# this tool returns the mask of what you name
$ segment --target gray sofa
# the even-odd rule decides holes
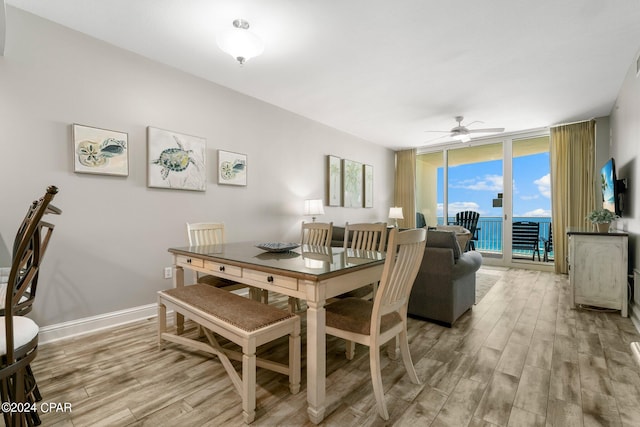
[[[408,305],[408,312],[409,316],[431,320],[450,327],[461,315],[475,304],[475,289],[476,279],[475,274],[482,264],[482,257],[480,253],[475,251],[461,252],[454,232],[428,230],[425,252],[419,272],[413,286]]]

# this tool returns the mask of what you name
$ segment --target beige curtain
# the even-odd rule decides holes
[[[395,186],[394,205],[398,207],[402,207],[403,211],[404,220],[398,220],[399,227],[410,228],[415,228],[416,224],[415,188],[416,182],[416,149],[410,149],[396,152],[396,163]]]
[[[588,227],[588,222],[585,218],[591,210],[595,208],[595,121],[590,121],[552,127],[550,145],[552,200],[552,225],[555,267],[557,273],[568,273],[567,259],[568,255],[568,239],[566,233],[567,227]]]

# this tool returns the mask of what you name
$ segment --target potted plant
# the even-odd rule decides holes
[[[609,228],[611,222],[620,217],[612,212],[608,210],[600,208],[601,209],[596,209],[590,212],[586,219],[590,220],[594,224],[594,228],[599,232],[604,233],[608,232]]]

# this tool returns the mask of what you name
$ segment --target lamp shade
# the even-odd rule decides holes
[[[389,218],[392,219],[404,219],[402,209],[402,207],[391,207],[389,211]]]
[[[319,215],[324,215],[323,201],[320,199],[307,199],[304,203],[304,215],[312,216]]]
[[[233,28],[221,32],[217,37],[217,43],[220,49],[230,55],[242,65],[248,60],[261,54],[264,50],[264,43],[259,37],[249,30],[249,22],[237,18],[233,23]]]

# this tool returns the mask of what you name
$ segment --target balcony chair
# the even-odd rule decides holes
[[[475,242],[478,241],[478,231],[481,229],[477,227],[480,215],[478,212],[472,211],[463,211],[457,213],[455,219],[455,223],[451,225],[457,225],[461,226],[469,231],[471,235],[470,239],[464,248],[460,248],[464,251],[475,250]]]
[[[423,257],[425,245],[426,229],[413,229],[400,232],[394,228],[390,234],[387,254],[378,290],[374,302],[358,298],[347,298],[338,300],[326,306],[326,333],[347,340],[347,359],[353,358],[352,343],[358,343],[370,347],[370,368],[374,393],[379,415],[387,421],[389,417],[385,401],[381,375],[380,347],[397,336],[404,366],[412,383],[420,384],[410,356],[407,335],[407,306],[409,295]]]
[[[535,261],[535,255],[538,254],[538,261],[540,261],[540,252],[538,244],[539,240],[539,222],[519,221],[512,224],[512,248],[515,250],[521,250],[532,251],[532,261]]]
[[[552,223],[549,223],[549,226],[547,238],[543,237],[540,238],[543,240],[544,248],[544,254],[543,258],[544,262],[548,262],[549,260],[549,254],[554,251],[553,250],[553,240],[552,227]]]
[[[31,311],[38,281],[40,265],[49,243],[54,228],[53,224],[43,221],[42,217],[47,213],[58,213],[62,212],[49,204],[59,190],[54,186],[50,186],[43,197],[31,205],[17,233],[13,249],[13,258],[8,281],[3,290],[1,327],[5,334],[0,333],[0,395],[3,403],[16,404],[27,404],[31,407],[41,399],[30,365],[37,353],[39,327],[34,321],[22,315]],[[5,426],[39,425],[40,420],[36,411],[23,411],[13,412],[3,411]]]

